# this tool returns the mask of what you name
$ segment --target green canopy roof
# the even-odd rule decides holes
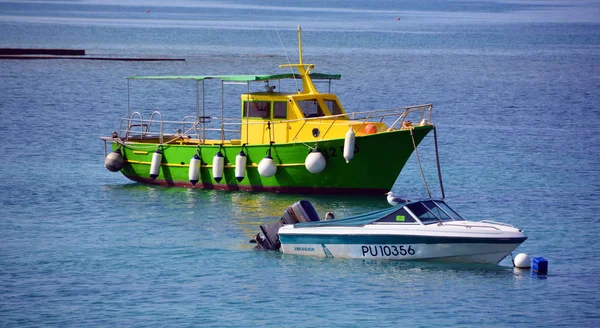
[[[300,79],[302,77],[298,74],[286,73],[288,74],[264,75],[225,75],[203,76],[131,76],[126,79],[136,79],[159,80],[193,80],[200,81],[208,79],[216,79],[226,81],[237,81],[241,82],[258,81],[275,80],[279,79],[296,78]],[[342,74],[331,74],[313,73],[309,75],[312,79],[340,79]]]
[[[371,223],[401,209],[409,203],[402,203],[400,207],[400,205],[375,211],[357,215],[349,217],[331,220],[313,221],[294,224],[300,227],[307,227],[314,226],[312,227],[327,226],[363,226],[367,224]]]

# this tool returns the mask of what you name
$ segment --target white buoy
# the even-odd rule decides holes
[[[326,161],[322,153],[317,150],[319,149],[315,148],[311,153],[309,153],[305,160],[305,166],[308,171],[314,174],[320,173],[321,172],[325,169],[326,165]]]
[[[220,150],[214,157],[213,160],[212,168],[213,172],[213,177],[214,179],[217,183],[221,181],[223,176],[224,162],[224,158]]]
[[[247,159],[246,155],[243,150],[236,156],[236,158],[235,175],[238,182],[240,182],[244,179],[247,161]]]
[[[259,174],[264,177],[271,177],[275,175],[277,171],[277,167],[273,159],[270,155],[268,155],[265,157],[259,162],[258,169]]]
[[[531,267],[531,260],[528,254],[524,253],[520,253],[514,258],[513,262],[515,267],[517,268],[526,269]]]
[[[153,153],[150,170],[150,178],[153,180],[157,178],[159,174],[163,155],[161,151],[158,149]]]
[[[124,160],[120,149],[117,149],[106,156],[105,161],[105,166],[108,170],[112,172],[116,172],[121,170],[124,164]]]
[[[190,183],[191,182],[193,186],[194,185],[199,181],[200,173],[201,160],[199,156],[196,154],[191,158],[190,162],[188,175]]]
[[[347,164],[352,159],[354,155],[355,135],[355,134],[351,125],[350,128],[348,132],[347,132],[345,136],[344,147],[343,156],[346,160]]]

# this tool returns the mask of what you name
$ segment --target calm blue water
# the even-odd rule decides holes
[[[0,327],[269,326],[311,327],[552,326],[598,326],[600,322],[600,275],[598,231],[600,224],[600,139],[600,4],[593,1],[426,1],[287,1],[219,2],[179,0],[166,5],[159,1],[88,1],[0,2],[0,47],[61,47],[85,49],[92,56],[169,56],[187,59],[183,62],[127,62],[63,60],[0,60],[0,129],[3,133],[0,167]],[[118,119],[126,112],[127,88],[125,77],[133,75],[280,73],[276,66],[287,62],[282,42],[291,61],[296,61],[296,24],[303,24],[305,61],[317,64],[316,71],[343,74],[333,87],[349,112],[433,102],[447,200],[467,218],[503,221],[522,228],[530,238],[517,250],[549,260],[548,279],[537,279],[524,272],[514,271],[508,259],[497,266],[458,265],[305,258],[253,250],[248,242],[260,224],[275,220],[288,205],[301,198],[312,200],[319,212],[333,210],[339,216],[388,207],[384,198],[236,193],[150,187],[135,184],[103,168],[103,143],[97,138],[118,128]],[[184,85],[158,93],[135,94],[132,98],[156,102],[139,110],[160,109],[173,120],[194,109],[194,99],[178,104],[165,102],[166,96],[193,94],[193,86]],[[413,197],[427,196],[414,156],[396,182],[394,192]],[[418,148],[430,189],[439,196],[432,135]],[[241,91],[233,88],[231,107]]]

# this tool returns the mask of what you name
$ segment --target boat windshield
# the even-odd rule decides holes
[[[453,210],[443,201],[439,201],[427,200],[406,205],[410,211],[415,214],[423,224],[429,224],[433,223],[460,220],[465,220]]]
[[[441,221],[454,221],[453,217],[451,217],[448,213],[438,206],[436,202],[432,201],[424,201],[422,202],[427,208],[435,217]]]
[[[439,207],[449,216],[453,219],[458,221],[460,220],[464,220],[464,219],[444,202],[442,201],[434,201],[435,204]]]
[[[429,224],[436,223],[440,221],[440,219],[421,202],[411,203],[405,206],[424,224]]]

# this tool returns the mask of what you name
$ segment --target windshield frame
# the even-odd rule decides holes
[[[455,221],[464,221],[467,219],[465,219],[452,208],[442,200],[433,200],[434,203],[445,213],[451,218]],[[452,213],[448,213],[449,210]],[[439,205],[442,204],[443,206]]]
[[[415,218],[423,225],[436,224],[441,224],[445,222],[460,221],[465,221],[462,217],[442,200],[437,200],[429,199],[427,200],[418,201],[405,205],[405,207],[411,214]],[[434,205],[434,208],[430,207]],[[417,213],[421,213],[418,216]]]
[[[421,224],[426,225],[437,223],[441,222],[440,218],[427,207],[422,201],[418,201],[405,205],[405,207]],[[434,217],[432,218],[428,218],[422,217],[424,213],[428,213]],[[417,215],[418,212],[414,212],[417,210],[420,210],[421,215]],[[423,207],[426,211],[421,211]]]

